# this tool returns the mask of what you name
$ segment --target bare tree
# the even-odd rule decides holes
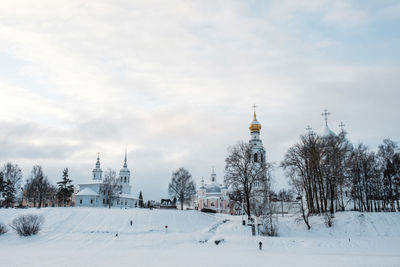
[[[190,200],[195,194],[196,192],[195,187],[195,183],[192,179],[192,178],[191,174],[184,168],[180,168],[172,174],[172,179],[169,185],[168,191],[171,198],[175,198],[179,200],[181,205],[181,210],[183,210],[183,205],[184,201]]]
[[[248,216],[251,216],[252,199],[257,193],[255,189],[257,183],[262,183],[266,181],[266,175],[267,167],[265,161],[257,162],[253,161],[251,144],[240,142],[238,144],[228,149],[228,156],[225,160],[225,174],[224,181],[226,185],[231,187],[233,191],[237,191],[241,193],[246,205],[245,209]]]
[[[27,182],[25,186],[25,194],[28,199],[33,199],[34,207],[38,201],[38,208],[42,207],[44,202],[50,198],[52,198],[53,187],[48,180],[47,176],[43,174],[42,166],[38,165],[35,165],[32,170],[31,175]]]
[[[111,208],[115,200],[119,199],[119,195],[121,194],[122,187],[118,180],[116,175],[116,171],[109,168],[105,173],[102,185],[101,186],[100,191],[103,192],[105,198],[109,208]]]

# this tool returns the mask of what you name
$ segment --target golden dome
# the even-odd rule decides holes
[[[250,131],[253,132],[260,132],[261,128],[261,124],[257,121],[256,114],[254,111],[254,118],[252,122],[249,127]]]

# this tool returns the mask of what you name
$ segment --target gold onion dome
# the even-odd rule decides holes
[[[260,132],[261,128],[261,124],[257,121],[256,114],[254,111],[254,118],[252,122],[249,127],[250,131],[253,132]]]

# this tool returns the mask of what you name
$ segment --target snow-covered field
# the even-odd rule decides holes
[[[185,211],[130,209],[129,210],[93,208],[46,208],[41,210],[33,209],[26,210],[0,209],[0,221],[9,224],[16,215],[23,213],[38,213],[45,217],[44,229],[35,237],[20,237],[12,230],[0,237],[0,266],[175,266],[297,266],[400,266],[400,213],[385,213],[363,214],[352,212],[336,213],[333,228],[325,228],[322,217],[315,217],[311,219],[312,229],[307,232],[303,222],[297,222],[293,216],[279,217],[279,237],[252,237],[249,228],[241,225],[241,217],[205,214],[195,211]],[[217,246],[213,241],[222,237],[225,241]],[[263,241],[263,251],[258,250],[258,241]],[[130,227],[130,219],[134,223]],[[169,226],[165,233],[165,225]]]

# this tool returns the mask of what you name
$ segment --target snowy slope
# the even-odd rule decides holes
[[[25,238],[19,237],[12,231],[0,237],[0,259],[7,259],[0,266],[208,266],[394,266],[400,266],[400,213],[385,213],[363,214],[352,212],[336,213],[333,228],[325,228],[322,217],[311,218],[312,229],[307,231],[302,221],[296,223],[296,218],[292,216],[278,217],[280,237],[252,237],[250,229],[241,225],[241,216],[211,215],[193,211],[131,209],[125,210],[118,209],[68,208],[48,208],[40,210],[32,209],[28,210],[0,209],[0,221],[8,223],[19,213],[37,213],[45,216],[45,224],[42,232],[37,236]],[[264,249],[259,252],[258,247],[259,240],[263,242]],[[216,246],[213,241],[225,239],[220,245]],[[168,225],[168,233],[165,232],[164,225]],[[134,223],[130,227],[130,219]]]

